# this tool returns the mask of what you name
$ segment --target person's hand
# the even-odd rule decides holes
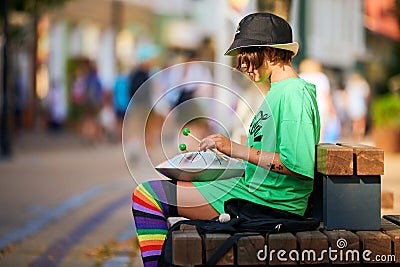
[[[228,138],[221,134],[216,134],[208,136],[206,138],[202,139],[200,143],[199,144],[199,151],[205,151],[208,149],[216,149],[224,154],[229,155],[227,156],[232,156],[232,148],[233,142]]]

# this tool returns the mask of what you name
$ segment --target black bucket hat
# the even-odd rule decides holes
[[[244,47],[265,46],[292,51],[296,55],[298,51],[299,45],[297,42],[293,42],[292,30],[287,21],[280,17],[270,13],[254,13],[246,16],[240,21],[235,34],[234,41],[224,55],[234,56],[238,54],[238,49]]]

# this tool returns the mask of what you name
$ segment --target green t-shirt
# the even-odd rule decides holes
[[[254,118],[250,127],[247,143],[248,146],[264,151],[280,153],[281,162],[290,170],[310,178],[306,179],[276,173],[247,162],[244,177],[234,179],[220,180],[209,182],[194,182],[195,185],[203,195],[218,212],[223,213],[223,202],[231,198],[243,198],[264,205],[302,215],[304,214],[313,185],[315,157],[315,145],[319,142],[320,125],[316,98],[315,86],[299,78],[292,78],[270,84],[271,88]]]

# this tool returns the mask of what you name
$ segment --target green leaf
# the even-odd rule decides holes
[[[400,129],[400,98],[397,94],[389,93],[378,97],[373,101],[371,109],[372,113],[371,114],[373,122],[376,127],[388,127],[396,129]]]

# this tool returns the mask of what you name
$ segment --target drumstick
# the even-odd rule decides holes
[[[195,140],[199,143],[202,141],[198,139],[198,138],[191,134],[189,129],[188,128],[184,128],[182,132],[183,135],[192,137]],[[228,160],[224,157],[222,155],[218,150],[214,149],[209,149],[213,152],[220,158],[225,161],[228,162]]]

